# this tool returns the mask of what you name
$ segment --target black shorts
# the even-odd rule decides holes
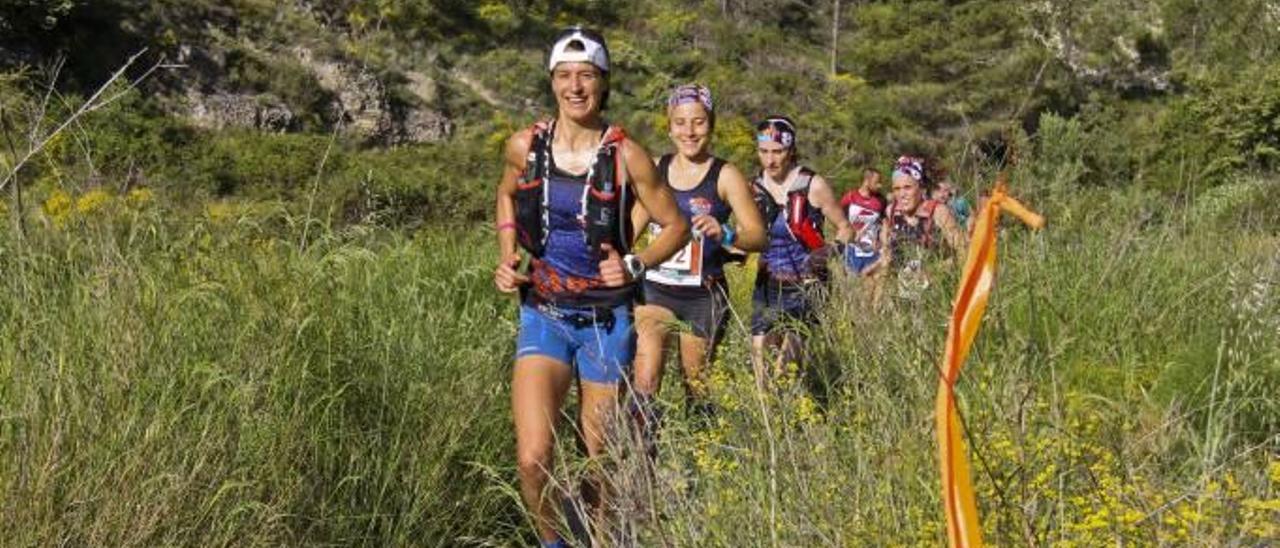
[[[709,287],[687,287],[673,286],[652,282],[646,280],[644,284],[644,304],[658,306],[670,310],[678,320],[688,324],[695,336],[714,342],[722,336],[728,317],[728,287],[724,281],[715,282]]]
[[[818,281],[802,284],[769,281],[757,283],[752,295],[753,311],[751,319],[751,335],[764,335],[777,330],[793,330],[803,325],[811,325],[816,323],[813,301],[822,284]]]

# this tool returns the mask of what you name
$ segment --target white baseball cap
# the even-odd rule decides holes
[[[552,48],[548,60],[548,70],[553,70],[559,63],[570,62],[584,62],[592,64],[604,72],[609,72],[609,58],[607,49],[601,36],[595,32],[577,27],[573,27],[561,33]]]

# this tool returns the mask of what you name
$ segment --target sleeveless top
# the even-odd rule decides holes
[[[556,167],[552,158],[550,171],[544,184],[548,184],[547,229],[545,250],[542,258],[531,261],[530,275],[533,297],[556,304],[571,306],[614,307],[633,298],[634,287],[630,284],[615,288],[605,287],[599,271],[600,256],[587,245],[584,227],[583,205],[587,191],[586,176],[569,174]]]
[[[876,248],[878,244],[881,218],[884,214],[886,206],[885,198],[878,192],[872,192],[870,196],[864,196],[857,188],[848,192],[842,200],[842,204],[845,208],[847,216],[855,235],[848,252],[858,257],[870,257],[876,255]]]
[[[938,230],[933,221],[933,213],[939,202],[932,200],[924,200],[912,215],[905,215],[891,208],[891,213],[888,218],[892,253],[892,264],[896,268],[914,271],[920,270],[925,259],[936,254]],[[916,217],[917,222],[913,225],[906,221],[909,216]]]
[[[767,273],[769,278],[778,282],[799,282],[819,278],[810,262],[810,251],[792,233],[788,225],[787,203],[783,202],[772,219],[763,219],[767,225],[768,243],[766,249],[760,254],[761,274]],[[822,211],[806,199],[807,217],[820,234],[824,224]],[[776,201],[772,196],[767,194],[764,199]],[[757,187],[756,192],[765,192]]]
[[[727,254],[717,242],[708,240],[696,233],[682,249],[662,264],[646,272],[646,281],[677,287],[708,287],[724,277],[723,267]],[[718,193],[718,178],[726,161],[713,157],[709,168],[703,178],[694,188],[686,190],[672,189],[678,207],[682,215],[689,220],[698,215],[710,215],[723,225],[727,223],[731,210]],[[658,171],[670,185],[669,173],[673,155],[667,154],[659,160]],[[649,228],[651,234],[656,237],[662,229],[655,223],[650,223]]]

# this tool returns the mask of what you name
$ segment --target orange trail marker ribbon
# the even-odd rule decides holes
[[[1044,227],[1044,219],[1007,195],[1004,180],[1001,175],[990,198],[978,214],[948,328],[943,361],[941,365],[936,410],[936,430],[939,452],[942,491],[949,545],[953,547],[978,547],[983,545],[975,497],[960,423],[955,404],[954,388],[984,314],[995,276],[998,219],[1002,211],[1012,214],[1034,229]]]

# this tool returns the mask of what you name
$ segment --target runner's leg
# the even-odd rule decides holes
[[[635,313],[637,337],[633,391],[646,396],[656,396],[661,387],[661,382],[664,369],[666,339],[670,331],[669,325],[676,320],[674,315],[668,308],[652,305],[636,306]]]
[[[708,340],[690,333],[683,333],[679,336],[680,358],[687,395],[691,401],[700,401],[705,399],[707,395],[706,374],[709,369]]]
[[[603,384],[582,380],[580,384],[580,400],[581,404],[579,420],[585,447],[590,458],[597,459],[605,453],[608,428],[617,411],[618,391],[618,384]],[[601,535],[609,497],[609,484],[599,463],[595,463],[584,486],[584,496],[590,508],[597,542],[605,540],[608,535]]]
[[[517,467],[521,485],[521,496],[526,506],[533,515],[540,540],[553,541],[559,538],[555,530],[556,497],[548,496],[545,490],[552,464],[552,456],[555,440],[554,428],[565,396],[572,382],[572,368],[567,364],[545,356],[529,355],[517,359],[513,372],[512,391],[512,410],[516,433]]]

